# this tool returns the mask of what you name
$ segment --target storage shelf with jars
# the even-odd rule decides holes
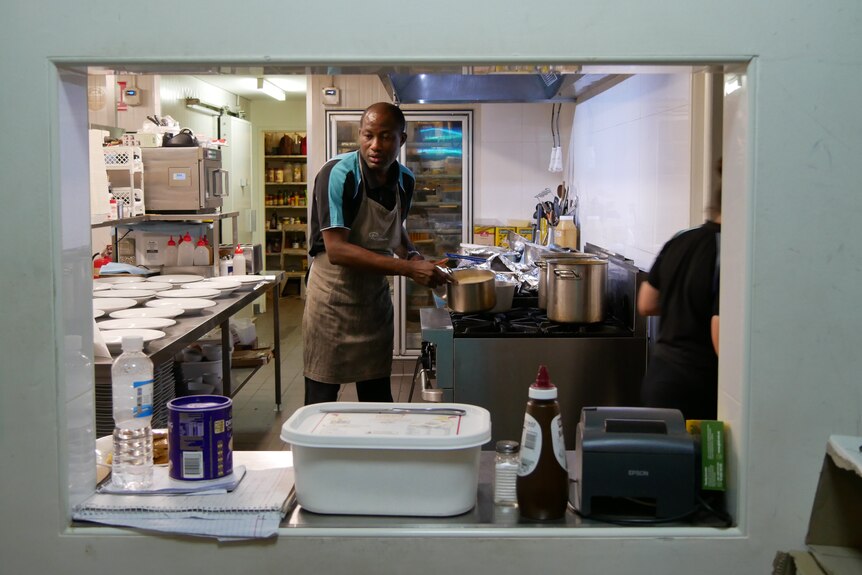
[[[308,266],[307,249],[307,234],[308,188],[306,132],[264,131],[264,155],[263,162],[264,178],[265,252],[269,267],[284,270],[289,278],[302,278]]]

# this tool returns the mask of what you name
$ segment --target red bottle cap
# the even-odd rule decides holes
[[[204,238],[204,236],[200,236],[200,237],[196,245],[199,246],[206,247],[206,242]]]
[[[169,246],[176,246],[176,242],[173,239],[172,235],[171,235],[167,244]]]
[[[540,365],[536,379],[529,389],[528,396],[533,399],[557,399],[557,389],[551,382],[545,365]]]
[[[182,237],[182,241],[187,242],[192,242],[193,240],[189,233],[187,231],[186,234]]]
[[[242,245],[237,244],[234,254],[243,254],[243,250],[241,246]]]

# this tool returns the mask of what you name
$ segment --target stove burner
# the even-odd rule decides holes
[[[538,308],[516,308],[507,312],[497,313],[451,314],[454,336],[489,337],[588,337],[628,336],[632,333],[616,320],[611,319],[595,324],[574,324],[560,323],[549,320],[545,311]]]

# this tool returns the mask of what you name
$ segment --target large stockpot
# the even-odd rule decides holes
[[[597,255],[581,252],[555,252],[542,255],[536,262],[536,265],[539,270],[538,277],[538,307],[542,309],[547,309],[548,279],[548,263],[552,261],[566,261],[586,259],[597,259]]]
[[[456,269],[449,271],[452,281],[447,284],[447,304],[451,311],[462,313],[471,313],[490,310],[496,305],[495,274],[492,270],[465,269],[461,270]]]
[[[547,315],[550,320],[563,323],[594,323],[603,321],[606,297],[607,277],[607,259],[592,258],[575,261],[548,260]]]

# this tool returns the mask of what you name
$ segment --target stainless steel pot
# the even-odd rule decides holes
[[[447,284],[447,305],[453,311],[463,313],[470,313],[490,310],[496,305],[495,276],[494,271],[486,270],[466,269],[460,270],[456,269],[449,271],[452,281]]]
[[[548,263],[552,261],[568,261],[586,259],[597,259],[597,255],[581,252],[554,252],[556,253],[545,254],[541,256],[539,260],[535,262],[539,269],[538,296],[538,307],[542,309],[547,309],[548,279]]]
[[[563,323],[594,323],[603,321],[605,308],[607,281],[607,260],[597,258],[565,261],[548,261],[547,314],[550,320]]]

